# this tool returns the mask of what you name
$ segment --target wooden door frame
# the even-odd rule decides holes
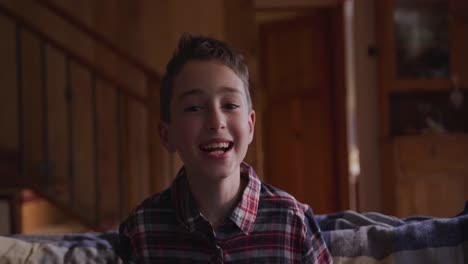
[[[394,168],[393,143],[390,136],[389,117],[390,115],[388,97],[393,86],[395,86],[395,61],[393,57],[394,43],[392,19],[392,11],[394,6],[392,1],[377,1],[375,6],[376,22],[376,35],[377,47],[379,51],[379,55],[377,59],[379,102],[379,133],[380,163],[381,179],[382,207],[383,213],[393,215],[396,213],[396,202],[395,187],[396,181]]]
[[[302,8],[283,6],[284,7],[275,6],[272,8],[263,6],[260,8],[256,8],[256,11],[296,11],[305,12],[321,10],[328,13],[333,31],[331,35],[333,61],[332,78],[331,82],[332,86],[331,96],[332,104],[332,125],[334,148],[333,164],[336,164],[334,171],[338,186],[337,185],[338,206],[339,210],[343,210],[350,209],[350,202],[349,193],[350,183],[349,179],[347,125],[346,112],[347,109],[346,104],[347,92],[345,80],[345,54],[344,31],[344,3],[340,1],[333,6],[328,5],[324,7],[321,6]],[[261,85],[267,82],[265,80],[264,72],[260,69],[260,79]],[[259,64],[261,69],[265,69],[265,61],[259,58]],[[259,43],[261,43],[260,38],[260,33],[258,33],[259,37]],[[259,45],[261,50],[265,48]],[[262,92],[263,97],[266,92]],[[264,161],[263,166],[267,166]],[[265,167],[262,171],[266,171]]]

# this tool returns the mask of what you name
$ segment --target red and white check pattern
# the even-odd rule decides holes
[[[248,182],[241,200],[228,219],[215,231],[210,224],[199,212],[187,184],[185,169],[181,170],[170,188],[163,192],[147,199],[130,214],[126,221],[120,225],[120,242],[118,252],[124,260],[137,263],[325,263],[332,263],[331,257],[323,240],[319,229],[313,217],[312,210],[306,205],[300,203],[287,193],[264,183],[260,181],[251,167],[244,163],[241,166],[241,177]]]

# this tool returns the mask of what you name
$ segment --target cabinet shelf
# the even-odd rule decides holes
[[[440,90],[429,91],[397,92],[392,92],[389,96],[390,111],[389,115],[390,123],[390,133],[392,136],[409,135],[435,134],[466,133],[468,136],[468,89],[461,92],[463,100],[461,105],[455,105],[452,99],[452,91],[447,89],[446,91]]]

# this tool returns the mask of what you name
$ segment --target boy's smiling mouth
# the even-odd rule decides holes
[[[222,156],[233,148],[234,143],[230,141],[217,141],[215,142],[211,141],[211,142],[204,144],[199,145],[200,150],[204,152],[213,157],[222,157]]]

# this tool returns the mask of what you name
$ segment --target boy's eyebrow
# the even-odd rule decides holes
[[[204,93],[202,90],[198,89],[193,89],[186,91],[179,95],[178,98],[180,100],[181,100],[189,96],[194,95],[200,95]]]
[[[189,96],[196,95],[202,95],[206,93],[203,90],[194,88],[196,89],[191,89],[187,91],[184,92],[178,96],[178,99],[181,100]],[[239,89],[236,89],[228,86],[223,86],[217,93],[217,94],[224,93],[236,93],[241,94],[241,90],[240,92]]]

